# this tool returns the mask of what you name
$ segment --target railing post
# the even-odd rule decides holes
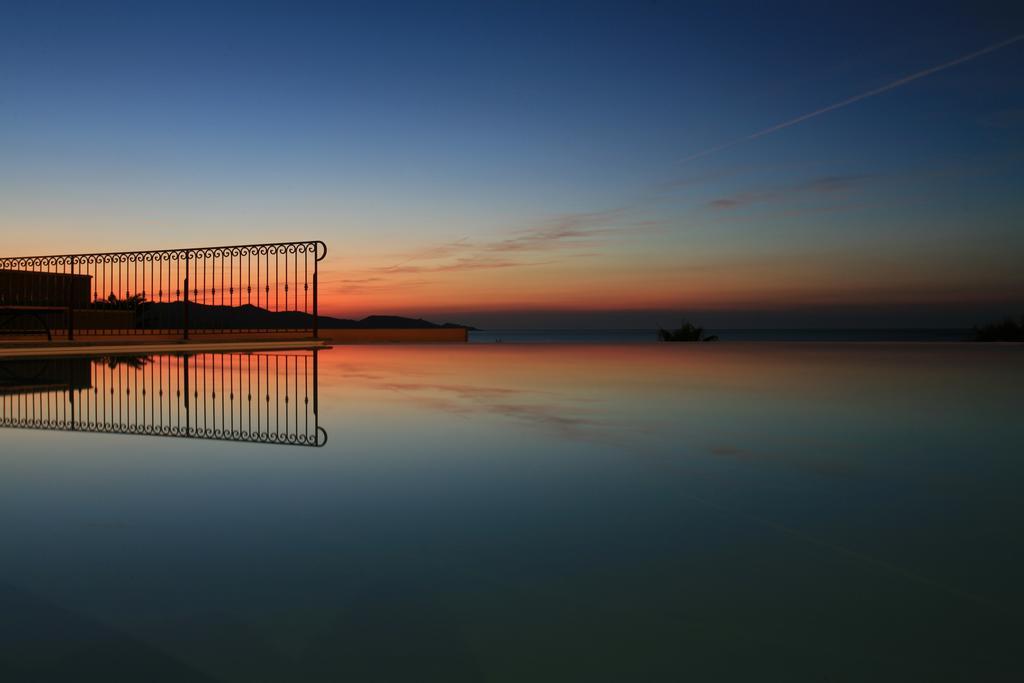
[[[318,339],[318,287],[317,266],[315,262],[314,266],[313,283],[313,337]]]
[[[186,415],[186,436],[191,436],[190,409],[190,399],[189,395],[190,391],[189,376],[189,356],[186,352],[182,357],[184,394],[184,404]]]
[[[325,258],[327,254],[327,245],[319,240],[314,243],[314,251],[315,257],[314,262],[313,285],[313,337],[318,339],[319,333],[318,308],[318,267],[319,261]],[[320,254],[320,248],[321,244],[324,248],[324,252]]]
[[[75,431],[74,391],[74,367],[73,362],[67,364],[67,393],[69,404],[68,413],[70,417],[68,424],[69,424],[70,431]]]
[[[189,291],[190,269],[190,250],[185,249],[185,258],[186,272],[184,282],[184,292],[183,337],[186,342],[189,338]]]
[[[75,276],[74,272],[75,266],[75,256],[70,256],[70,276],[68,284],[68,297],[67,302],[68,306],[67,317],[67,337],[68,341],[74,341],[74,309],[75,287]]]

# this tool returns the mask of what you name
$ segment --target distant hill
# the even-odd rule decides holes
[[[298,311],[271,311],[248,304],[240,306],[223,306],[189,303],[189,327],[195,329],[212,328],[241,329],[300,329],[312,327],[312,315]],[[375,315],[358,320],[344,319],[320,315],[318,319],[319,327],[325,329],[431,329],[452,328],[474,330],[471,326],[449,323],[437,324],[423,319]],[[184,327],[184,301],[167,303],[145,302],[137,310],[137,322],[139,326],[151,329],[172,329]]]

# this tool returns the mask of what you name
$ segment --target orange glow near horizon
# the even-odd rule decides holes
[[[320,279],[320,306],[323,314],[358,318],[375,314],[423,316],[463,311],[500,311],[705,310],[769,310],[803,306],[900,305],[983,302],[1012,297],[1015,293],[1012,272],[982,264],[949,264],[944,267],[945,278],[934,277],[934,265],[868,264],[849,257],[839,264],[829,258],[769,258],[762,262],[730,263],[690,270],[668,264],[613,263],[597,258],[540,265],[506,265],[492,268],[439,270],[427,273],[392,273],[383,268],[354,267],[350,272],[326,261]]]
[[[681,259],[677,245],[661,250],[622,239],[620,235],[560,226],[494,237],[433,242],[422,238],[404,251],[393,251],[366,239],[347,245],[343,237],[327,239],[329,254],[320,265],[319,310],[323,315],[356,319],[372,315],[423,317],[439,322],[475,323],[457,316],[464,313],[581,312],[665,312],[674,315],[694,311],[774,311],[804,307],[971,304],[1006,301],[1011,312],[1014,297],[1021,297],[1016,266],[1009,251],[998,254],[939,245],[926,252],[918,248],[916,261],[902,248],[881,256],[869,247],[842,251],[776,250],[755,256],[736,250],[697,248]],[[30,231],[20,231],[15,239],[21,253],[61,251],[35,241]],[[164,248],[182,245],[176,243],[122,244],[118,246]],[[64,251],[76,251],[70,239]]]
[[[996,304],[1012,314],[1015,302],[1024,297],[1014,252],[940,239],[924,246],[912,240],[896,241],[881,253],[871,241],[844,248],[729,245],[697,234],[690,245],[669,226],[632,225],[616,212],[598,215],[584,214],[541,221],[529,229],[493,232],[472,237],[436,238],[431,231],[403,238],[393,230],[351,235],[312,228],[293,231],[292,237],[321,237],[328,245],[328,256],[320,263],[319,310],[324,315],[356,319],[372,315],[396,315],[475,324],[458,316],[465,313],[546,312],[664,312],[673,316],[692,311],[775,311],[805,307],[955,305]],[[11,226],[10,254],[99,251],[105,248],[171,248],[208,242],[245,243],[245,233],[234,229],[218,230],[223,239],[203,240],[203,234],[157,232],[153,237],[126,242],[113,227],[105,240],[84,243],[81,230],[55,248],[52,241],[40,241],[37,231]],[[272,241],[273,229],[267,228],[248,237],[250,242]]]

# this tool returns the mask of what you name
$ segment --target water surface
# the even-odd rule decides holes
[[[973,340],[973,330],[960,328],[942,329],[913,328],[907,329],[777,329],[727,329],[707,328],[704,334],[717,336],[721,341],[760,342],[960,342]],[[640,329],[571,329],[567,330],[551,329],[494,329],[469,331],[468,339],[472,343],[491,343],[500,342],[523,343],[599,343],[603,344],[648,343],[658,340],[658,330],[654,328]]]
[[[314,353],[213,355],[0,364],[0,676],[5,680],[243,681],[1016,680],[1024,671],[1021,649],[1024,421],[1020,420],[1021,347],[966,345],[722,345],[525,345],[342,347]]]

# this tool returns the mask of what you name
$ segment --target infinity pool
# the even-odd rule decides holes
[[[708,681],[1019,680],[1023,675],[1024,421],[1021,417],[1024,358],[1021,347],[972,345],[736,344],[525,345],[342,347],[316,352],[114,358],[0,364],[0,679],[7,681]]]

